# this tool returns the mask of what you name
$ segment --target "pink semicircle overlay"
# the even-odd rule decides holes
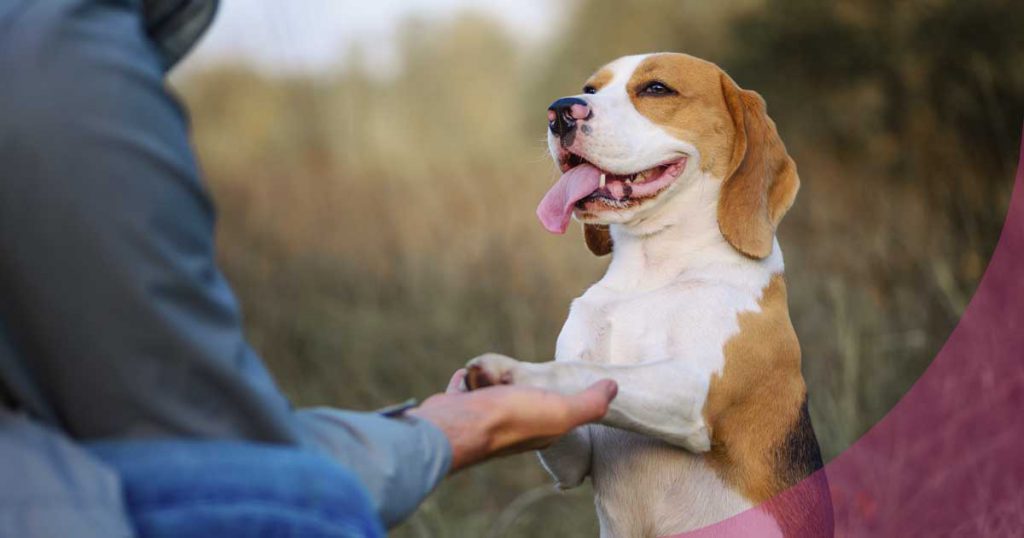
[[[834,524],[835,537],[987,536],[1020,536],[1024,531],[1024,143],[1006,221],[991,260],[962,318],[927,370],[887,415],[851,446],[824,467],[832,506],[831,521],[783,524],[786,537],[808,538],[831,535],[826,529]],[[774,519],[765,516],[765,511],[776,515],[800,511],[816,495],[820,498],[825,491],[820,471],[762,505],[711,526],[671,538],[767,537],[783,535]]]

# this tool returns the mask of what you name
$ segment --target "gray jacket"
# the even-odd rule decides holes
[[[451,449],[441,431],[425,421],[329,409],[295,410],[288,404],[243,336],[239,306],[215,262],[213,240],[214,211],[188,144],[187,122],[181,108],[163,88],[163,72],[183,56],[208,25],[216,10],[215,0],[0,0],[0,396],[0,536],[130,536],[116,476],[78,444],[90,440],[165,438],[237,439],[291,445],[325,453],[357,473],[369,490],[385,523],[391,526],[407,516],[447,473]]]

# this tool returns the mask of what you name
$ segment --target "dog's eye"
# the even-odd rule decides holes
[[[665,84],[659,81],[653,81],[642,87],[639,93],[643,95],[652,95],[656,96],[676,94],[677,93]]]
[[[598,91],[597,90],[594,86],[588,85],[587,85],[582,90],[584,94],[594,94]]]

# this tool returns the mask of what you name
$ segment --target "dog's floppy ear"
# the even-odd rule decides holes
[[[613,244],[608,225],[584,224],[584,233],[586,245],[593,254],[597,256],[603,256],[612,252],[613,248]]]
[[[717,212],[719,229],[728,242],[740,252],[749,257],[759,259],[771,254],[776,227],[792,204],[799,188],[799,180],[794,162],[789,156],[772,120],[767,116],[765,101],[755,92],[741,89],[727,74],[721,73],[722,90],[735,128],[735,138],[729,171],[722,183]]]

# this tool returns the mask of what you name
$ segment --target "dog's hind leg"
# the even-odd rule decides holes
[[[591,432],[589,426],[582,426],[571,431],[559,439],[549,447],[538,452],[542,464],[555,481],[558,489],[564,490],[578,487],[591,472],[591,452],[592,448],[590,436]]]

